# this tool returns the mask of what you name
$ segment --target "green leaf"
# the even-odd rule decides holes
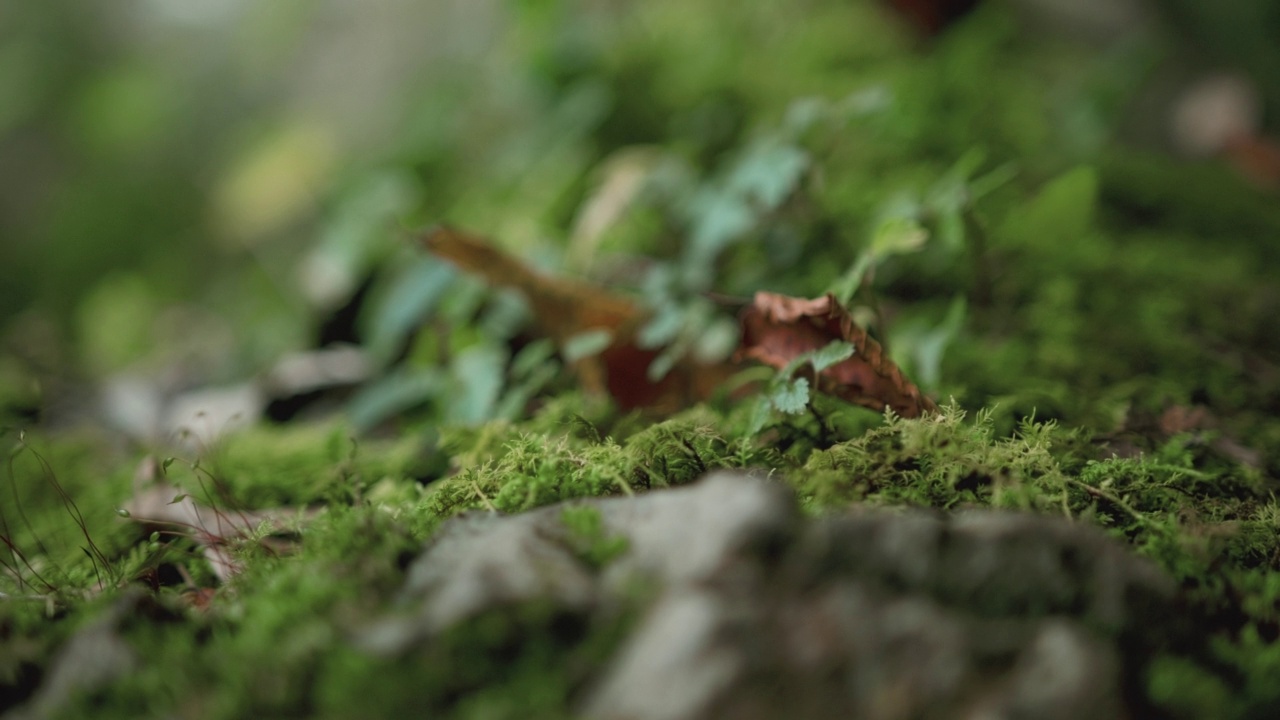
[[[422,257],[417,260],[393,281],[385,296],[374,308],[368,322],[369,341],[367,347],[373,356],[384,361],[388,360],[400,346],[404,338],[430,314],[445,295],[456,276],[456,271],[448,264],[431,257]]]
[[[856,347],[847,342],[836,340],[819,349],[805,352],[790,360],[778,373],[779,378],[791,378],[797,370],[807,364],[813,366],[815,374],[852,356],[856,351]]]
[[[681,263],[681,283],[684,288],[701,289],[710,284],[713,274],[712,265],[722,249],[753,227],[756,216],[742,195],[721,188],[711,187],[700,190],[694,197],[689,206],[692,226],[690,240]]]
[[[969,201],[972,203],[1010,182],[1018,175],[1017,165],[1011,162],[999,166],[981,176],[973,179],[969,184]]]
[[[636,340],[638,346],[647,349],[653,349],[666,345],[674,340],[679,334],[685,322],[684,312],[680,306],[673,302],[667,302],[657,309],[653,317],[638,330]]]
[[[967,311],[967,305],[964,297],[958,295],[951,303],[943,320],[935,324],[922,318],[898,324],[893,334],[892,341],[896,354],[909,358],[911,374],[920,386],[926,388],[935,388],[941,378],[941,363],[947,349],[963,329]]]
[[[781,382],[770,392],[769,397],[771,404],[778,410],[785,413],[796,414],[803,412],[806,408],[810,399],[809,381],[805,378],[796,378],[791,380]]]
[[[566,362],[573,363],[579,360],[596,355],[606,349],[613,341],[614,333],[606,329],[593,329],[575,334],[566,340],[562,349],[562,353]]]
[[[855,262],[853,266],[827,288],[827,292],[833,293],[840,303],[847,306],[852,300],[861,286],[866,274],[871,268],[873,264],[873,256],[867,252],[863,252]]]
[[[516,335],[530,323],[532,316],[528,303],[520,292],[507,288],[501,288],[495,291],[491,300],[487,304],[479,325],[484,335],[491,337],[510,338]]]
[[[758,205],[762,211],[772,211],[788,197],[798,183],[809,164],[809,157],[804,151],[792,145],[779,142],[771,137],[751,144],[731,172],[728,181],[728,189]]]
[[[913,218],[893,217],[881,222],[874,231],[868,251],[876,262],[893,255],[910,253],[920,250],[928,239],[928,231]]]
[[[533,366],[518,382],[512,383],[495,407],[493,414],[495,418],[513,421],[523,416],[530,400],[550,384],[559,374],[559,363],[551,361]]]
[[[1016,241],[1059,244],[1076,242],[1092,229],[1098,196],[1098,175],[1091,167],[1078,167],[1058,177],[1045,186],[1036,197],[1011,214],[1004,228],[1005,234]]]
[[[752,407],[751,415],[747,425],[748,431],[744,434],[743,441],[747,442],[763,430],[766,425],[773,410],[774,406],[769,397],[765,396],[759,396],[755,401]]]
[[[328,266],[328,274],[340,283],[352,286],[339,289],[349,292],[354,290],[354,283],[391,250],[399,240],[393,229],[397,226],[397,220],[411,208],[420,191],[419,184],[413,177],[401,170],[383,170],[360,179],[342,193],[320,232],[320,239],[308,260],[310,266]]]
[[[529,376],[538,368],[553,359],[555,351],[554,343],[549,339],[543,338],[531,342],[523,347],[514,357],[511,366],[511,375],[516,378],[525,378]]]
[[[808,353],[810,362],[818,373],[855,355],[856,349],[854,345],[845,341],[832,341],[822,348]]]
[[[900,215],[887,218],[878,224],[873,233],[869,245],[858,257],[853,266],[828,287],[827,291],[835,295],[842,304],[850,303],[867,276],[879,262],[894,255],[906,254],[920,250],[928,239],[928,231],[914,219]]]
[[[940,379],[941,361],[946,350],[958,335],[964,324],[967,306],[964,297],[957,297],[953,301],[943,322],[921,338],[915,349],[916,366],[918,375],[917,380],[925,387],[936,387]]]
[[[494,418],[495,408],[504,383],[504,371],[508,356],[506,348],[495,345],[481,344],[466,348],[454,358],[449,367],[450,389],[444,408],[444,419],[448,422],[467,424],[477,424]]]
[[[397,413],[437,397],[444,386],[444,380],[439,371],[434,368],[420,369],[401,369],[371,383],[358,392],[348,404],[347,411],[355,428],[362,431],[373,427]]]
[[[667,347],[651,362],[646,372],[647,379],[651,382],[656,383],[662,380],[673,368],[683,353],[684,349],[680,344]]]
[[[693,354],[694,359],[703,363],[713,363],[722,361],[729,357],[737,347],[740,341],[740,328],[737,322],[728,318],[718,318],[707,325],[694,341]]]
[[[752,143],[728,171],[721,182],[702,187],[684,207],[691,229],[690,240],[681,263],[682,286],[688,289],[700,290],[708,287],[714,275],[712,265],[722,250],[756,226],[762,214],[773,210],[791,194],[810,164],[807,152],[770,136]]]

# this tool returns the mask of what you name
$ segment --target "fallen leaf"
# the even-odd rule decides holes
[[[1162,412],[1157,421],[1158,428],[1166,437],[1201,430],[1213,426],[1213,417],[1206,406],[1198,406],[1171,405]]]
[[[635,336],[649,316],[639,303],[586,282],[544,274],[532,269],[480,237],[443,225],[426,232],[421,240],[427,249],[464,270],[479,275],[492,285],[513,288],[524,295],[542,332],[554,342],[576,372],[585,391],[596,394],[609,393],[623,410],[643,408],[662,413],[673,412],[710,396],[717,386],[737,369],[730,363],[699,363],[689,359],[679,362],[665,375],[655,382],[647,377],[647,370],[663,348],[641,348]],[[605,331],[609,334],[600,351],[580,356],[586,335],[593,341],[602,337],[598,331]]]
[[[584,270],[590,267],[597,249],[607,230],[618,222],[641,194],[661,159],[658,152],[648,147],[628,147],[617,151],[603,162],[597,186],[585,199],[574,221],[569,240],[567,258],[574,270]]]
[[[529,268],[525,264],[495,247],[483,238],[446,226],[440,226],[427,232],[423,240],[425,246],[436,255],[450,261],[462,269],[483,276],[490,284],[513,288],[524,294],[544,332],[560,346],[572,336],[591,329],[603,328],[617,332],[629,329],[642,318],[643,312],[638,304],[587,283],[565,278],[554,278]]]
[[[1228,435],[1219,434],[1219,421],[1207,407],[1198,405],[1189,407],[1181,405],[1171,405],[1158,417],[1157,424],[1159,431],[1167,438],[1182,434],[1201,434],[1205,431],[1210,432],[1209,447],[1227,459],[1253,469],[1262,468],[1262,456],[1260,452],[1245,446]]]
[[[1236,171],[1257,188],[1272,191],[1280,191],[1280,142],[1261,135],[1240,135],[1230,138],[1227,142],[1223,152]]]
[[[743,335],[739,356],[781,369],[803,353],[820,350],[836,339],[853,344],[854,355],[817,372],[816,389],[852,403],[880,411],[889,408],[902,417],[911,418],[937,410],[937,406],[903,375],[900,369],[886,357],[880,344],[855,323],[847,310],[830,294],[811,300],[760,291],[741,315]]]
[[[217,588],[201,587],[193,587],[183,591],[180,596],[187,605],[201,611],[208,611],[217,594]]]

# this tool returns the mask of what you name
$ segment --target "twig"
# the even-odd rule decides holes
[[[499,512],[498,510],[483,492],[478,483],[473,477],[471,483],[473,490],[484,504],[490,511],[495,513]]]
[[[1152,525],[1151,521],[1120,498],[1114,494],[1083,482],[1074,478],[1066,478],[1067,482],[1077,486],[1092,497],[1104,499],[1120,508],[1129,514],[1140,523],[1144,525]]]

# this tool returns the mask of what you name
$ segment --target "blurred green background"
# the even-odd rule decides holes
[[[1260,77],[1260,96],[1274,99],[1276,46],[1261,40],[1277,15],[1260,2],[1217,13],[1187,2],[1119,3],[988,2],[943,36],[928,40],[885,1],[814,0],[783,6],[762,1],[476,0],[345,2],[337,0],[138,0],[109,4],[53,0],[0,7],[0,376],[10,395],[75,396],[80,383],[128,368],[172,372],[199,382],[223,382],[260,372],[284,352],[317,344],[325,322],[367,284],[383,309],[360,310],[361,340],[402,331],[425,313],[387,311],[420,266],[407,231],[443,219],[478,230],[549,264],[574,266],[586,203],[623,165],[677,167],[653,213],[633,213],[606,245],[616,252],[680,258],[670,243],[672,216],[682,237],[750,230],[767,239],[760,253],[723,265],[715,286],[743,293],[757,287],[772,267],[776,290],[819,293],[895,205],[947,189],[945,178],[1004,170],[1029,189],[1081,163],[1107,158],[1119,137],[1131,147],[1161,150],[1170,88],[1197,69],[1227,67]],[[731,190],[753,174],[775,183],[778,205],[805,172],[810,192],[796,243],[715,192],[717,177]],[[794,257],[802,247],[831,261],[816,277]],[[701,198],[694,208],[676,208],[683,193]],[[814,140],[813,122],[839,125]],[[993,212],[1019,201],[996,195]]]
[[[155,0],[110,4],[57,0],[47,3],[7,3],[0,13],[0,235],[0,324],[7,328],[5,349],[92,373],[114,370],[174,343],[189,347],[195,334],[210,340],[198,351],[235,355],[208,365],[239,374],[307,340],[309,311],[343,294],[342,284],[388,248],[392,220],[422,199],[428,170],[413,167],[450,142],[445,111],[467,94],[467,77],[480,73],[507,15],[496,3],[190,2]]]

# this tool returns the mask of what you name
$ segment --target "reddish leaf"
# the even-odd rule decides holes
[[[1229,139],[1224,149],[1224,153],[1231,164],[1245,179],[1261,189],[1275,191],[1280,189],[1280,143],[1261,135],[1239,135]]]
[[[202,587],[195,587],[182,591],[181,596],[182,600],[192,607],[198,610],[205,611],[209,610],[211,604],[217,594],[216,588]]]
[[[479,275],[491,284],[516,289],[525,296],[542,331],[562,349],[570,339],[587,331],[604,329],[612,333],[611,343],[601,353],[574,361],[573,366],[584,389],[592,393],[609,393],[623,410],[644,408],[664,413],[673,412],[710,396],[716,387],[734,371],[733,366],[725,363],[706,365],[687,360],[679,363],[656,384],[647,378],[648,367],[660,350],[640,348],[635,339],[636,332],[647,318],[639,303],[585,282],[550,276],[531,269],[518,260],[494,247],[484,239],[443,225],[426,233],[422,241],[428,249],[462,269]]]
[[[905,377],[898,367],[884,355],[881,345],[856,324],[848,313],[831,294],[810,301],[761,291],[742,314],[743,339],[739,355],[780,369],[803,353],[820,349],[835,340],[845,340],[855,346],[854,356],[821,371],[816,380],[818,389],[852,403],[878,410],[890,408],[900,416],[910,418],[938,410],[936,405]]]

